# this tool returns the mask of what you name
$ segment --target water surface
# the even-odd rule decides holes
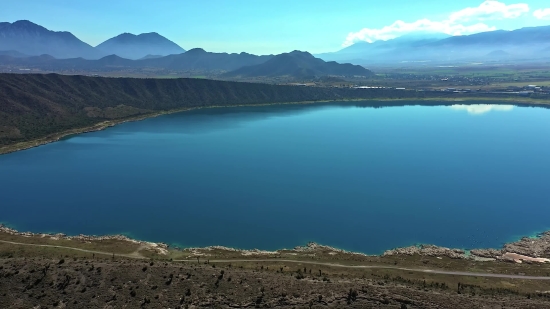
[[[222,245],[243,248],[275,249],[300,245],[313,241],[355,251],[379,253],[386,249],[418,243],[431,243],[452,247],[499,247],[503,242],[549,228],[550,174],[550,109],[484,105],[441,106],[437,107],[417,106],[368,108],[368,102],[307,105],[289,105],[206,109],[163,116],[121,125],[102,131],[80,135],[33,149],[0,156],[1,220],[20,230],[39,232],[61,232],[69,234],[103,234],[124,233],[140,239],[190,246]]]

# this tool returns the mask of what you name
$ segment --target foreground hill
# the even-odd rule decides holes
[[[341,64],[334,62],[326,62],[321,59],[315,57],[308,52],[294,51],[293,52],[280,54],[275,56],[264,63],[252,66],[246,66],[226,74],[223,76],[258,77],[263,76],[267,77],[282,76],[287,76],[297,78],[307,78],[332,75],[343,76],[356,76],[369,77],[373,75],[372,72],[358,65],[346,64]]]
[[[173,42],[155,32],[151,33],[145,33],[137,35],[126,33],[121,34],[98,45],[96,48],[108,55],[115,54],[123,58],[132,59],[140,59],[149,55],[157,55],[164,56],[172,54],[177,54],[184,53],[185,50]]]
[[[52,31],[26,20],[21,20],[13,23],[4,22],[0,24],[0,46],[2,50],[12,50],[24,54],[34,56],[44,54],[48,54],[56,58],[70,58],[81,57],[91,59],[97,59],[103,54],[93,47],[82,41],[69,32],[60,32]]]

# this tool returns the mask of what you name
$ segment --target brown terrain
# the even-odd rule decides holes
[[[550,268],[548,263],[525,262],[519,263],[503,258],[493,260],[446,256],[444,248],[426,246],[423,252],[411,252],[399,254],[392,250],[381,256],[372,256],[349,252],[315,244],[278,251],[242,250],[220,247],[178,249],[164,245],[131,240],[122,236],[98,237],[19,233],[3,227],[0,233],[0,308],[500,308],[550,308]],[[534,250],[539,250],[548,239],[549,234],[544,234],[536,240],[525,239],[504,248],[521,248],[526,255],[532,253],[522,244],[535,242]]]

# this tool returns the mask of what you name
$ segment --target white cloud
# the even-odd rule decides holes
[[[452,35],[462,35],[488,31],[496,30],[496,27],[485,24],[480,21],[518,18],[524,14],[529,12],[529,5],[524,3],[513,4],[507,5],[496,0],[486,0],[477,7],[469,7],[450,14],[447,19],[440,21],[432,21],[428,19],[423,19],[412,22],[405,22],[401,20],[396,21],[392,24],[379,29],[365,28],[357,32],[350,32],[342,46],[346,47],[351,45],[358,41],[365,41],[371,43],[378,40],[387,40],[395,38],[401,35],[417,31],[432,32],[440,32]]]
[[[535,11],[534,10],[533,16],[538,19],[546,20],[550,20],[550,8],[545,8],[547,9],[539,9]]]
[[[471,105],[452,105],[451,108],[457,110],[464,110],[471,114],[479,115],[482,114],[492,111],[510,111],[515,107],[512,105],[499,105],[479,104],[475,104]]]
[[[524,14],[529,12],[529,5],[524,3],[513,4],[507,5],[495,0],[487,0],[477,7],[469,7],[453,13],[448,17],[450,21],[464,22],[474,20],[484,20],[507,19],[517,18]]]

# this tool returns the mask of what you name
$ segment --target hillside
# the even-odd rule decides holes
[[[43,137],[66,130],[94,125],[106,120],[119,119],[161,111],[204,106],[266,103],[337,99],[349,95],[344,91],[338,91],[330,89],[216,81],[197,79],[150,79],[108,78],[60,75],[52,74],[45,75],[23,74],[0,74],[0,146]]]
[[[48,54],[56,58],[72,58],[81,57],[89,59],[98,59],[102,54],[93,47],[83,42],[69,32],[60,32],[52,31],[26,20],[21,20],[13,23],[4,22],[0,23],[0,46],[2,50],[13,50],[23,54],[34,56]]]
[[[173,42],[162,36],[154,32],[136,35],[128,33],[124,33],[108,40],[96,46],[97,49],[108,55],[114,54],[123,58],[132,59],[140,59],[145,57],[148,55],[157,55],[164,56],[172,54],[177,54],[184,53],[185,50]]]
[[[11,151],[22,147],[8,148],[3,146],[44,138],[50,140],[58,138],[62,132],[79,129],[75,133],[84,131],[92,126],[111,125],[128,118],[152,115],[160,112],[210,106],[227,106],[327,100],[362,99],[408,99],[437,98],[484,97],[493,99],[515,97],[508,94],[462,94],[438,91],[429,92],[405,91],[386,88],[370,89],[305,87],[219,81],[202,79],[151,79],[88,77],[75,75],[39,74],[0,74],[0,143],[0,153]],[[402,105],[401,101],[372,102],[372,107],[393,106]],[[441,101],[434,100],[422,103],[428,105],[442,105]]]
[[[281,54],[275,56],[264,63],[252,66],[246,66],[223,75],[229,77],[237,76],[244,77],[258,77],[263,76],[267,77],[282,76],[288,76],[296,78],[308,78],[333,75],[340,76],[359,76],[368,77],[373,75],[372,72],[358,65],[346,64],[341,64],[334,62],[326,62],[321,59],[316,58],[308,52],[295,51]]]

